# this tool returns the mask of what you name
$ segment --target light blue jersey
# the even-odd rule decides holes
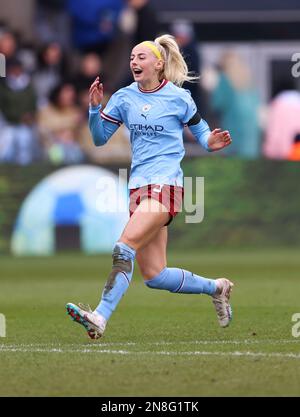
[[[185,152],[183,141],[183,128],[197,112],[197,108],[188,90],[176,86],[171,82],[164,80],[155,90],[142,90],[135,81],[129,86],[118,90],[110,99],[104,111],[99,114],[101,107],[95,108],[90,108],[90,127],[94,142],[97,146],[105,144],[120,125],[124,123],[129,130],[132,150],[132,161],[129,188],[137,188],[149,184],[165,184],[183,186],[183,175],[180,164]],[[210,133],[208,125],[202,120],[197,129],[193,131],[197,140],[208,150],[207,139]]]

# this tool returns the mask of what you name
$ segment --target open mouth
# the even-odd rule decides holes
[[[140,69],[133,69],[134,76],[135,75],[140,75],[142,72],[142,70]]]

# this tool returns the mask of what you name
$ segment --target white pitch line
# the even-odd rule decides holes
[[[78,344],[44,343],[20,344],[0,344],[0,350],[2,347],[13,348],[20,348],[18,347],[27,348],[36,347],[51,348],[51,347],[58,348],[95,348],[99,347],[120,346],[136,346],[147,345],[151,346],[194,345],[255,345],[270,344],[274,345],[291,344],[300,344],[300,338],[298,339],[281,339],[277,340],[269,339],[252,340],[248,339],[240,340],[206,340],[184,341],[168,342],[164,341],[156,342],[147,342],[143,343],[131,342],[92,342],[84,344],[80,343]]]
[[[36,348],[32,349],[20,348],[6,348],[0,347],[0,352],[6,352],[13,353],[11,352],[32,353],[81,353],[106,354],[129,355],[150,355],[173,356],[210,356],[233,357],[254,357],[275,358],[279,358],[300,359],[300,353],[277,353],[273,352],[269,353],[259,352],[248,352],[250,351],[242,352],[238,351],[230,352],[219,352],[197,351],[185,351],[181,352],[163,351],[130,351],[122,350],[100,349],[73,349],[75,350],[56,348],[58,349],[50,349]]]
[[[246,339],[244,340],[235,340],[229,341],[231,340],[211,341],[206,340],[202,341],[201,340],[197,341],[190,341],[186,342],[182,341],[176,342],[155,342],[149,343],[147,344],[158,345],[183,345],[188,344],[211,345],[239,345],[243,344],[247,345],[266,344],[273,344],[271,345],[280,344],[288,344],[293,343],[291,344],[298,343],[300,346],[300,338],[299,340],[293,339],[295,340],[284,339],[275,341],[270,339],[268,340],[252,340]]]

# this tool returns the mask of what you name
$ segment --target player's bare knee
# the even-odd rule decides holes
[[[137,249],[140,245],[139,239],[138,236],[135,235],[130,233],[123,233],[120,239],[120,241],[124,243],[132,248]]]

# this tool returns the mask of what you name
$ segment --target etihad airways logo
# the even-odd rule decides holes
[[[139,135],[156,136],[164,130],[164,128],[162,125],[134,124],[130,124],[129,127],[132,132],[133,130],[135,134]]]

